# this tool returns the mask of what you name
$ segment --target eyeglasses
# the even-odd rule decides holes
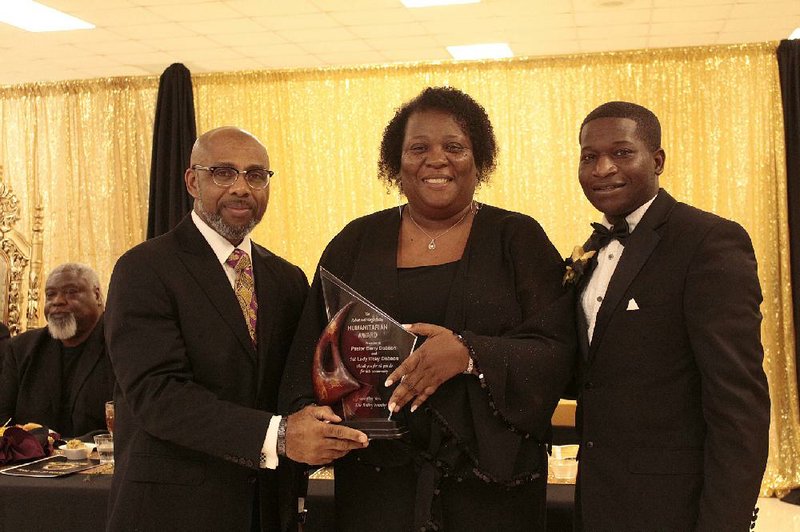
[[[227,188],[233,185],[237,180],[240,175],[244,175],[245,180],[250,188],[255,189],[265,189],[269,184],[274,171],[263,168],[257,168],[240,171],[235,168],[226,166],[214,167],[209,167],[198,165],[194,165],[190,168],[194,170],[204,170],[210,172],[213,182],[218,186]]]

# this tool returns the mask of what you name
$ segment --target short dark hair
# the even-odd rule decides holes
[[[441,111],[452,115],[472,144],[473,157],[478,171],[478,182],[486,182],[488,177],[495,168],[498,149],[492,125],[484,108],[471,97],[458,89],[451,87],[428,87],[417,96],[400,107],[385,128],[380,147],[380,156],[378,164],[378,176],[389,184],[398,185],[401,165],[402,150],[406,126],[409,118],[413,113],[431,110]]]
[[[661,128],[659,120],[653,112],[643,106],[633,103],[621,101],[611,101],[603,104],[591,111],[582,122],[579,134],[579,138],[585,125],[589,122],[601,118],[626,118],[635,121],[637,125],[636,131],[640,138],[647,144],[650,149],[654,151],[661,148]]]

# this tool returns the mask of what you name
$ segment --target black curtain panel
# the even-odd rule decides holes
[[[191,76],[190,71],[182,64],[174,63],[161,74],[156,111],[153,138],[150,184],[147,238],[155,237],[172,229],[192,208],[192,199],[186,190],[183,177],[188,164],[192,146],[197,136]]]
[[[789,227],[790,235],[790,252],[793,310],[795,337],[800,342],[800,40],[782,40],[778,47],[777,56],[784,118]],[[795,365],[798,372],[798,380],[800,383],[800,363]],[[800,362],[800,358],[796,354],[796,360]]]

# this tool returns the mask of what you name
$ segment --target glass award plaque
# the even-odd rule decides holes
[[[342,424],[363,431],[370,439],[395,439],[405,433],[407,429],[390,418],[387,403],[392,391],[384,387],[385,378],[414,350],[416,336],[324,268],[320,266],[320,276],[329,323],[322,332],[314,353],[312,368],[312,382],[318,404],[330,406],[343,420]]]

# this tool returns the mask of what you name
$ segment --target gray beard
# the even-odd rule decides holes
[[[66,340],[74,337],[77,332],[77,323],[74,314],[70,313],[64,318],[48,318],[47,325],[49,333],[54,339],[61,340]]]
[[[235,227],[227,224],[219,214],[210,212],[204,208],[202,202],[199,198],[197,204],[199,210],[207,224],[211,227],[224,238],[228,240],[241,241],[252,231],[259,221],[254,218],[245,226],[241,227]]]

